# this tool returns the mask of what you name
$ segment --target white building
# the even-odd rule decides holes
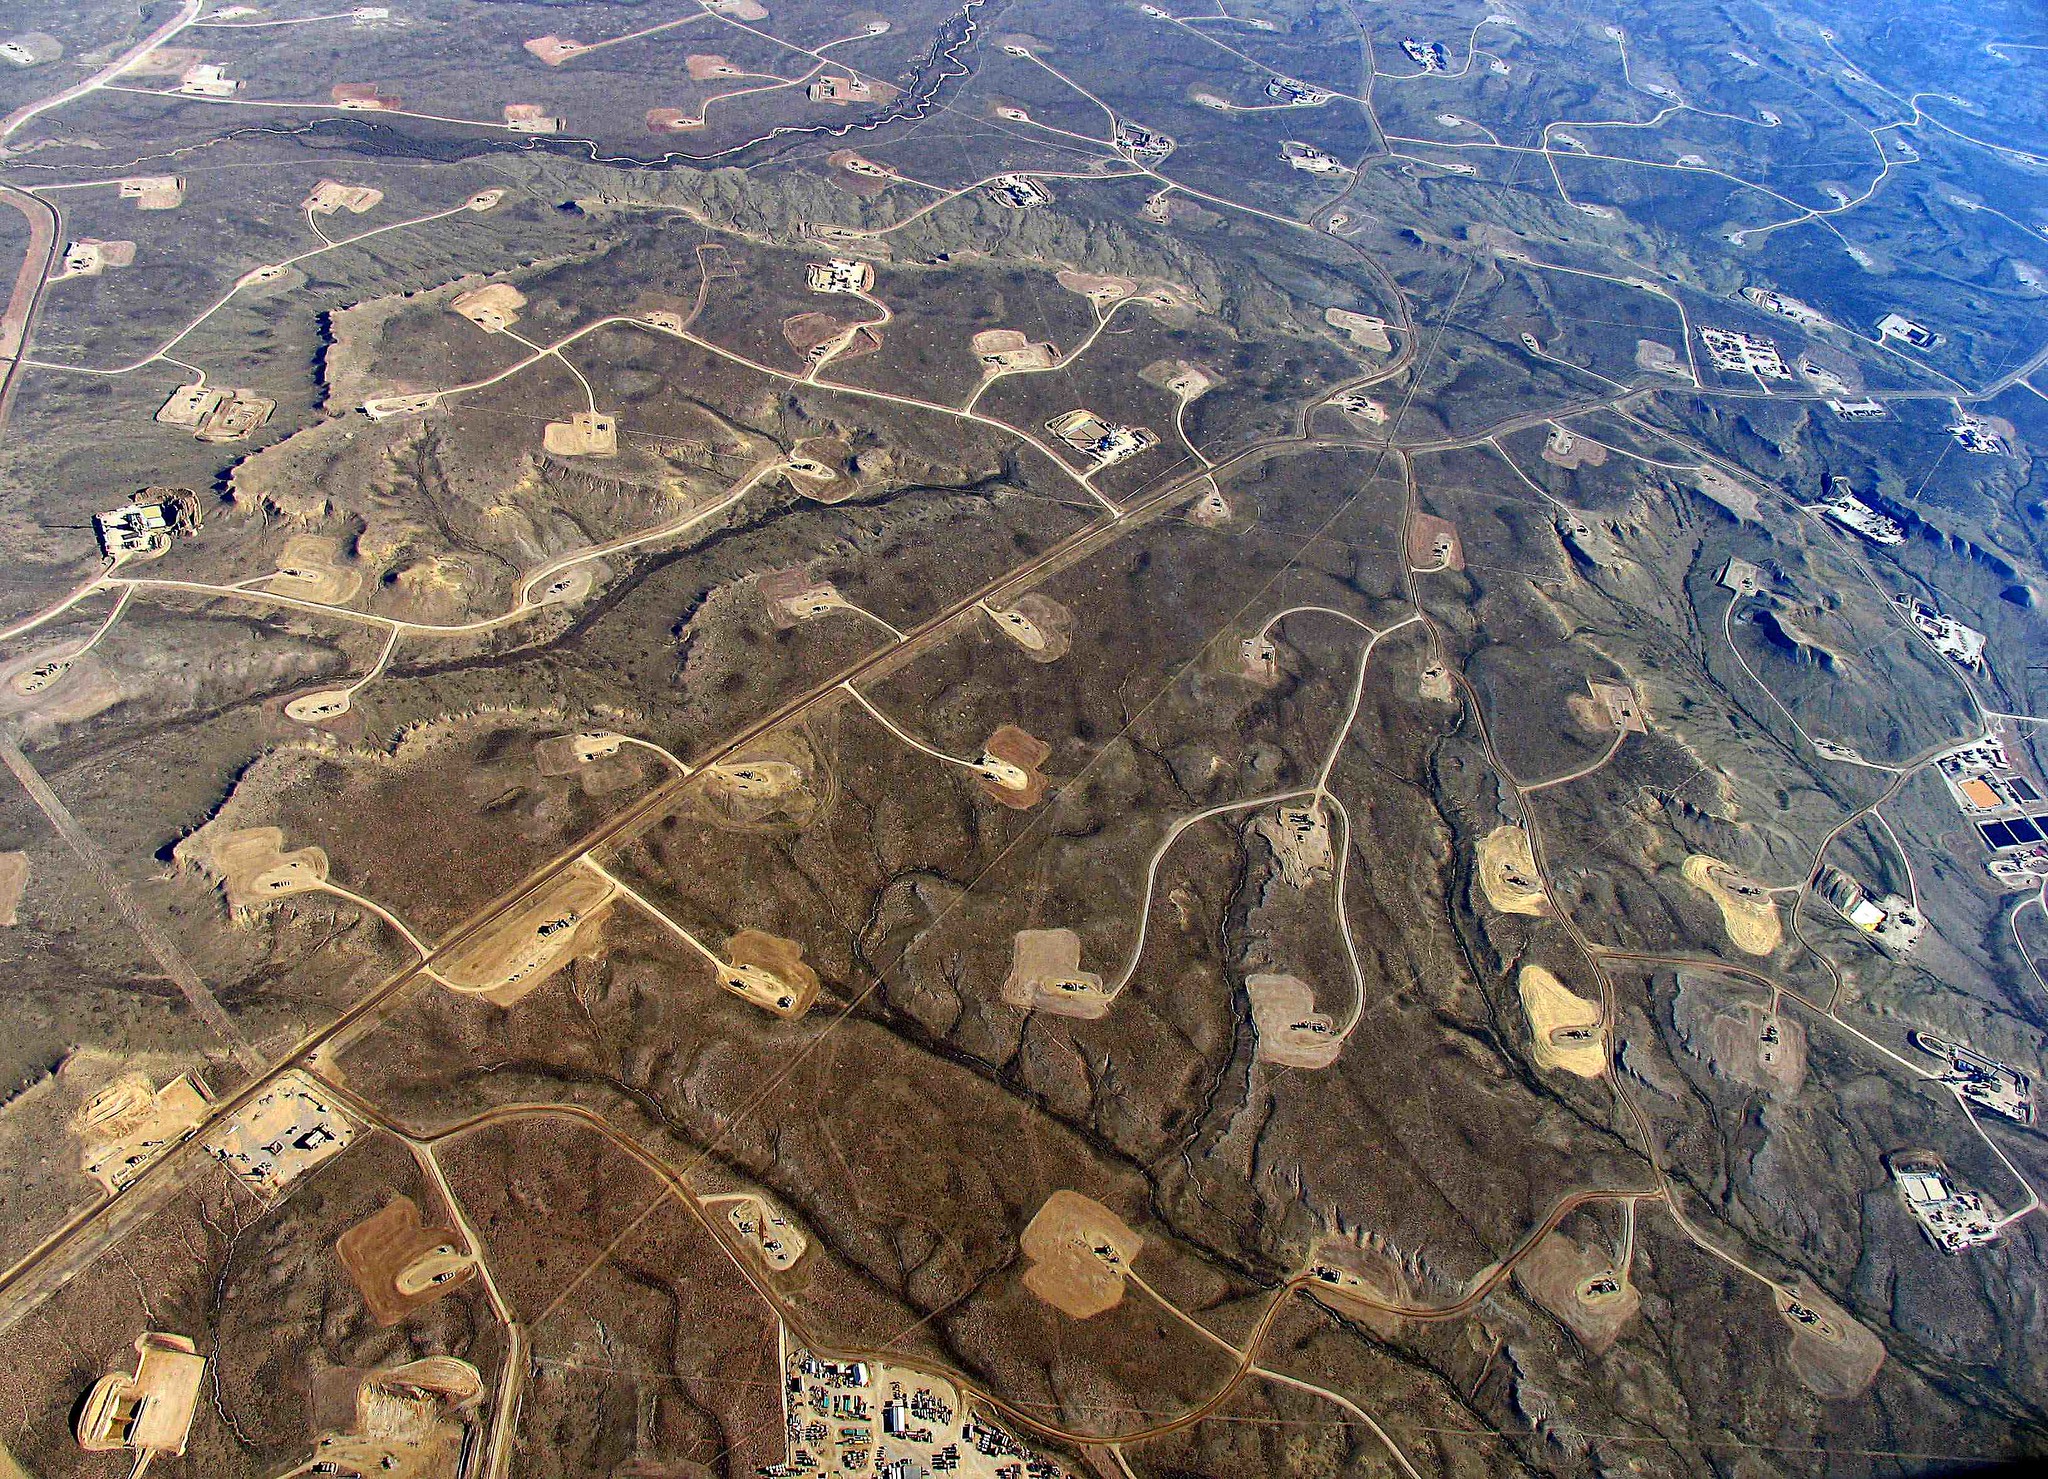
[[[1967,1047],[1917,1028],[1909,1036],[1914,1046],[1947,1064],[1940,1078],[1968,1100],[2024,1125],[2033,1123],[2031,1076]]]
[[[1753,375],[1760,379],[1791,380],[1792,374],[1773,340],[1743,332],[1712,327],[1702,327],[1699,332],[1713,365],[1723,372]]]
[[[1896,340],[1916,349],[1927,350],[1938,346],[1941,341],[1940,336],[1893,311],[1879,321],[1877,327],[1881,340]]]
[[[1051,197],[1036,181],[1019,174],[1006,174],[991,180],[986,193],[992,201],[1012,209],[1028,209],[1050,203]]]
[[[1448,71],[1448,55],[1442,44],[1411,38],[1402,40],[1401,46],[1406,55],[1427,73],[1444,73]]]
[[[1974,669],[1980,666],[1988,640],[1986,634],[1906,594],[1901,594],[1893,598],[1903,613],[1937,650],[1961,667]]]
[[[199,63],[188,69],[182,76],[178,90],[182,94],[195,96],[224,97],[232,95],[241,86],[238,81],[227,78],[221,65],[212,63]]]
[[[1878,512],[1851,493],[1844,491],[1836,494],[1829,500],[1813,506],[1814,511],[1825,515],[1844,527],[1879,545],[1892,546],[1904,543],[1904,529],[1898,522]]]
[[[1351,173],[1350,169],[1337,159],[1316,147],[1303,142],[1289,140],[1282,143],[1282,156],[1292,168],[1321,176],[1339,176]]]
[[[1126,460],[1157,445],[1158,437],[1147,428],[1126,426],[1115,424],[1084,408],[1078,408],[1046,423],[1046,428],[1071,448],[1094,458],[1097,470]]]
[[[62,264],[61,275],[66,277],[99,275],[105,264],[104,257],[99,242],[72,242],[67,245]]]
[[[137,503],[94,515],[94,526],[103,554],[110,560],[161,553],[169,545],[173,523],[172,510],[163,503]]]
[[[2011,448],[2005,437],[1988,421],[1960,411],[1957,422],[1949,428],[1951,436],[1959,447],[1968,452],[1984,455],[2011,456]]]
[[[1799,300],[1773,290],[1745,286],[1740,292],[1743,298],[1758,307],[1807,327],[1826,327],[1829,321],[1821,313]]]
[[[265,1202],[275,1201],[292,1181],[348,1147],[356,1135],[356,1126],[320,1085],[297,1071],[289,1071],[242,1110],[227,1119],[205,1138],[205,1149]]]
[[[1944,1253],[1955,1254],[1997,1241],[2001,1229],[1977,1192],[1958,1189],[1947,1179],[1946,1169],[1937,1156],[1924,1152],[1905,1152],[1891,1158],[1890,1167],[1905,1204],[1930,1241]]]
[[[855,295],[867,293],[873,285],[873,266],[869,262],[847,259],[832,259],[826,262],[807,264],[807,282],[811,291],[818,293]]]
[[[1292,106],[1313,107],[1326,105],[1333,95],[1330,91],[1308,84],[1296,79],[1276,76],[1270,79],[1265,86],[1266,96]]]

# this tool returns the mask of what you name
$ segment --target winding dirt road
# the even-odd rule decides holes
[[[28,223],[29,241],[4,312],[0,314],[0,433],[4,431],[16,384],[16,374],[50,270],[56,262],[60,220],[55,208],[38,197],[0,183],[0,201],[20,213]]]

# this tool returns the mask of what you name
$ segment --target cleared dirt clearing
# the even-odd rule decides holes
[[[1547,897],[1539,883],[1527,831],[1508,823],[1496,829],[1479,843],[1478,870],[1481,888],[1491,906],[1504,913],[1539,916],[1548,913]]]
[[[1764,886],[1746,877],[1730,865],[1708,855],[1694,854],[1685,860],[1680,871],[1686,881],[1707,894],[1719,908],[1728,938],[1739,950],[1758,957],[1772,954],[1782,941],[1782,927],[1774,900]]]
[[[1539,1067],[1566,1071],[1588,1079],[1600,1077],[1606,1067],[1601,1006],[1571,993],[1548,968],[1534,964],[1523,966],[1518,978],[1518,990],[1533,1035],[1533,1054]]]
[[[1126,1276],[1144,1241],[1106,1207],[1072,1190],[1059,1190],[1048,1198],[1022,1234],[1019,1246],[1030,1263],[1022,1278],[1027,1288],[1040,1299],[1079,1321],[1119,1305],[1125,1292]]]

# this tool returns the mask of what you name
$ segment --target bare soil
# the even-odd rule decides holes
[[[1608,1349],[1640,1308],[1640,1295],[1624,1276],[1613,1273],[1611,1255],[1598,1249],[1585,1247],[1557,1231],[1546,1235],[1515,1267],[1514,1278],[1526,1295],[1566,1326],[1590,1354],[1598,1355]]]
[[[1124,1296],[1126,1276],[1144,1241],[1109,1209],[1077,1192],[1060,1189],[1047,1198],[1021,1236],[1020,1249],[1030,1263],[1023,1276],[1024,1283],[1037,1297],[1076,1320],[1086,1320],[1118,1305]]]

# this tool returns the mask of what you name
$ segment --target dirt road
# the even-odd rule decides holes
[[[37,197],[0,183],[0,201],[18,211],[28,222],[29,242],[4,312],[0,314],[0,429],[4,429],[15,386],[17,369],[46,280],[58,253],[58,217],[54,208]]]
[[[54,208],[37,197],[9,186],[0,185],[0,198],[29,220],[30,242],[4,314],[0,314],[0,433],[4,433],[19,365],[47,277],[56,259],[59,218]],[[21,127],[46,111],[104,87],[128,67],[199,19],[205,0],[184,0],[176,16],[85,80],[48,97],[26,104],[0,119],[0,153],[5,153],[8,142]]]
[[[101,849],[19,748],[18,737],[11,729],[0,725],[0,759],[22,785],[56,831],[90,871],[106,895],[199,1016],[230,1049],[239,1064],[251,1073],[260,1073],[266,1065],[156,919],[149,915],[114,871]]]

